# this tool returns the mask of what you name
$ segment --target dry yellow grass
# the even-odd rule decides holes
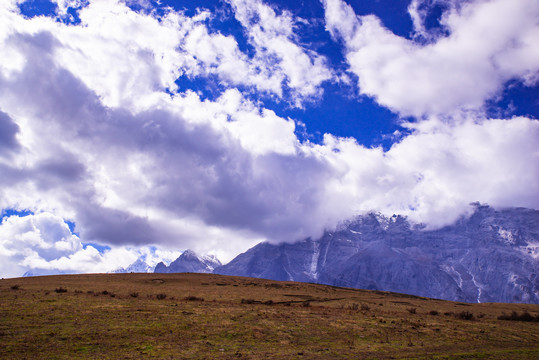
[[[539,322],[508,321],[497,319],[502,314],[529,312],[533,317],[539,315],[539,305],[507,304],[465,304],[390,293],[342,288],[320,285],[203,274],[95,274],[8,279],[0,280],[0,358],[15,359],[111,358],[230,359],[235,358],[258,359],[382,359],[399,358],[452,359],[486,358],[503,359],[539,359]]]

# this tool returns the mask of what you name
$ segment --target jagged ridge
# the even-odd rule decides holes
[[[163,262],[157,264],[154,271],[156,273],[179,273],[183,272],[202,273],[211,273],[217,267],[222,265],[220,261],[213,255],[200,256],[191,250],[186,250],[174,261],[167,267]]]

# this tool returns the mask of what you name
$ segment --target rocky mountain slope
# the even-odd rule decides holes
[[[470,302],[510,302],[539,303],[539,211],[521,208],[498,210],[477,204],[473,216],[461,219],[454,224],[437,230],[427,230],[412,226],[401,216],[385,217],[375,214],[361,216],[341,226],[335,231],[327,232],[319,239],[277,245],[261,243],[214,271],[219,274],[248,276],[272,279],[311,282],[340,286],[391,291],[450,300]]]
[[[133,263],[127,267],[125,268],[120,268],[112,272],[115,273],[151,273],[154,271],[154,267],[147,264],[143,258],[139,258]]]
[[[163,262],[157,264],[154,271],[156,273],[180,273],[184,272],[199,273],[211,273],[217,267],[221,266],[221,262],[213,255],[200,256],[191,250],[186,250],[174,261],[167,267]]]

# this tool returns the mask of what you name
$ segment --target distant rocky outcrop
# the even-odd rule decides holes
[[[120,268],[113,271],[113,273],[151,273],[154,271],[154,267],[147,264],[142,258],[138,258],[134,263],[125,268]]]
[[[157,264],[154,271],[156,273],[180,273],[184,272],[199,273],[212,273],[214,269],[222,265],[220,261],[213,255],[200,256],[191,250],[186,250],[174,261],[167,267],[163,262]]]
[[[43,276],[56,275],[61,275],[68,274],[72,273],[68,271],[63,271],[55,269],[33,269],[26,271],[23,275],[23,277]]]
[[[539,303],[539,211],[521,208],[498,210],[477,204],[475,211],[470,217],[462,218],[454,224],[437,230],[426,230],[411,225],[404,217],[395,215],[389,219],[376,213],[361,216],[341,226],[335,231],[327,232],[319,239],[307,239],[299,242],[276,245],[263,242],[235,258],[229,263],[215,269],[214,273],[265,278],[269,279],[311,282],[340,286],[391,291],[449,300],[469,302],[508,302]]]

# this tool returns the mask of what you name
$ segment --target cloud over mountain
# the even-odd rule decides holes
[[[538,120],[523,116],[505,119],[488,119],[481,110],[484,103],[499,93],[511,78],[532,86],[537,80],[536,20],[539,6],[531,1],[479,1],[448,8],[441,20],[449,35],[422,42],[401,38],[383,26],[376,16],[358,16],[344,1],[324,1],[325,27],[331,32],[347,63],[335,68],[324,53],[302,40],[296,28],[308,20],[262,1],[250,2],[235,0],[220,4],[231,13],[225,16],[204,8],[191,12],[170,8],[132,7],[120,0],[58,1],[55,15],[26,17],[15,0],[0,3],[0,48],[11,55],[0,58],[0,209],[27,209],[35,213],[32,218],[5,217],[0,228],[6,234],[1,253],[7,264],[28,264],[34,258],[23,251],[13,255],[15,245],[30,249],[12,223],[50,215],[63,232],[46,243],[55,245],[65,234],[64,219],[74,222],[80,238],[74,243],[99,243],[115,247],[159,245],[168,250],[192,248],[201,253],[213,253],[225,261],[261,240],[288,241],[317,236],[340,221],[371,210],[408,215],[410,219],[436,227],[449,223],[468,211],[471,200],[498,206],[539,207]],[[325,134],[321,143],[307,141],[298,137],[298,127],[307,120],[285,116],[283,109],[319,106],[328,85],[338,83],[356,75],[359,93],[373,97],[379,105],[416,118],[401,122],[403,130],[389,148],[365,146],[353,138]],[[44,259],[40,266],[60,266],[60,259],[89,254],[93,249],[72,248]],[[214,27],[222,15],[240,29],[241,36]],[[211,96],[204,95],[205,86],[213,88]],[[95,271],[80,264],[79,270]],[[349,119],[326,119],[337,123]],[[81,22],[68,17],[75,13]]]

